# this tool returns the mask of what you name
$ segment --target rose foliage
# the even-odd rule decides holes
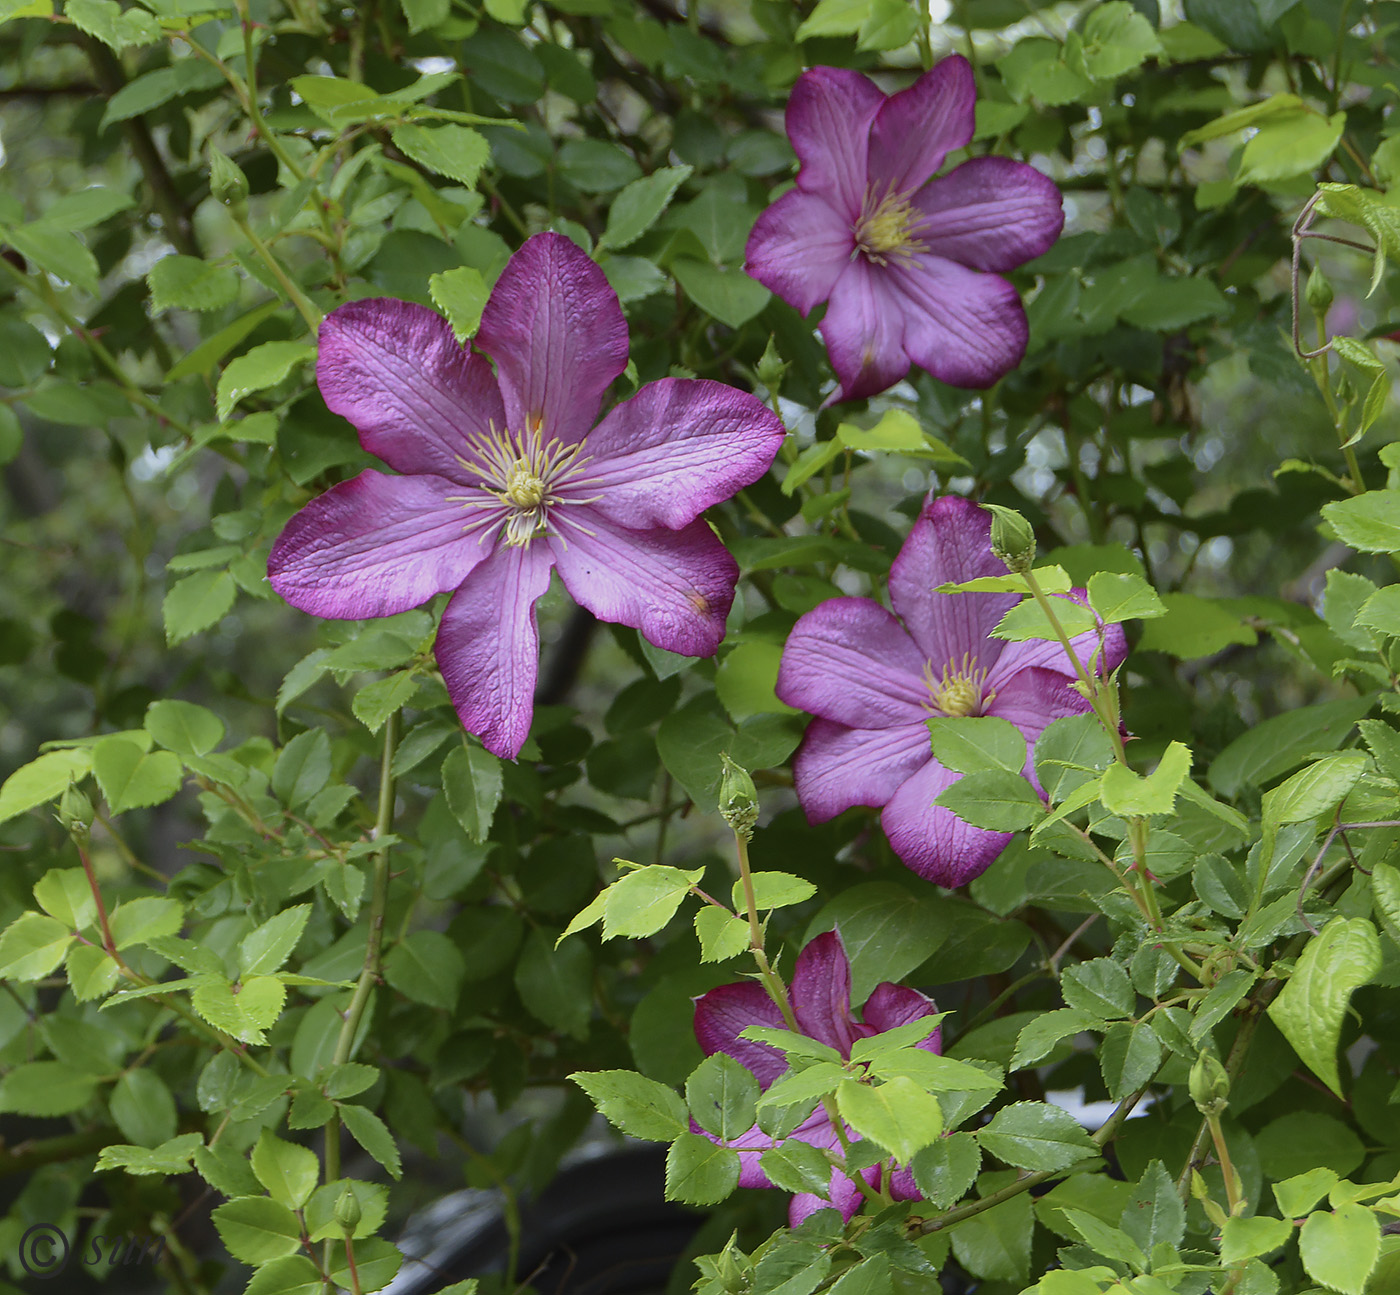
[[[1400,1283],[1400,432],[1390,390],[1400,319],[1400,25],[1378,0],[0,0],[0,1264],[22,1286],[34,1225],[160,1240],[141,1276],[182,1295],[374,1292],[407,1275],[405,1219],[465,1185],[500,1214],[501,1258],[449,1288],[461,1295],[570,1289],[532,1201],[631,1137],[693,1229],[669,1288],[709,1295],[1024,1295],[1394,1295]]]

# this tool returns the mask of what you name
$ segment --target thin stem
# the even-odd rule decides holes
[[[317,335],[324,315],[317,306],[310,301],[290,277],[271,251],[253,230],[249,221],[230,208],[231,218],[275,277],[289,299],[303,317],[313,337]]]
[[[103,936],[103,945],[106,953],[119,962],[116,946],[110,926],[106,909],[89,855],[77,834],[71,834],[84,869],[96,907]]]

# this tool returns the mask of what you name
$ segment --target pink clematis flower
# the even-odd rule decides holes
[[[822,823],[854,805],[883,806],[882,826],[895,852],[916,874],[946,887],[960,886],[986,871],[1011,838],[1009,834],[974,827],[933,801],[960,776],[933,759],[926,721],[932,716],[996,716],[1012,722],[1027,739],[1026,776],[1038,787],[1032,762],[1033,743],[1053,719],[1089,712],[1089,704],[1073,685],[1076,669],[1059,644],[1048,641],[1008,642],[988,636],[1019,595],[989,593],[938,594],[938,586],[1007,572],[990,548],[990,514],[965,498],[949,496],[929,500],[892,566],[888,589],[897,618],[871,599],[845,597],[828,600],[800,618],[787,641],[775,691],[784,702],[814,714],[794,762],[796,788],[809,822]],[[1085,632],[1070,641],[1081,661],[1108,673],[1126,657],[1126,642],[1120,625]]]
[[[861,73],[821,66],[801,74],[785,111],[788,133],[801,164],[795,187],[770,206],[755,224],[747,246],[747,272],[804,314],[827,301],[820,329],[841,384],[831,401],[870,397],[903,378],[912,361],[946,384],[987,388],[1018,364],[1024,354],[1029,330],[1016,289],[999,275],[1047,251],[1063,227],[1062,197],[1052,181],[1029,165],[996,156],[975,157],[934,180],[948,152],[967,146],[973,134],[975,89],[971,66],[960,55],[944,59],[906,90],[888,97]]]
[[[863,1005],[861,1022],[851,1017],[849,960],[837,930],[816,936],[798,955],[788,996],[801,1032],[837,1050],[846,1059],[855,1040],[884,1032],[938,1012],[932,1000],[916,990],[889,982],[879,983]],[[744,1028],[755,1025],[786,1029],[780,1010],[758,983],[745,982],[718,987],[695,1000],[695,1035],[706,1056],[723,1051],[750,1071],[764,1091],[788,1069],[785,1055],[773,1046],[739,1037]],[[788,1212],[793,1228],[815,1211],[834,1206],[848,1219],[860,1208],[862,1193],[846,1174],[833,1168],[828,1201],[810,1192],[794,1195]],[[761,1152],[779,1144],[758,1127],[724,1144],[739,1152],[740,1187],[773,1187],[760,1165]],[[824,1106],[819,1106],[790,1136],[824,1150],[840,1148],[837,1134]],[[888,1185],[895,1201],[921,1198],[910,1170],[896,1169]],[[941,1052],[941,1029],[937,1028],[917,1046],[937,1054]],[[861,1172],[871,1187],[879,1184],[879,1165]],[[859,1136],[846,1129],[848,1141],[857,1141]]]
[[[507,264],[486,305],[472,351],[459,346],[445,320],[422,306],[391,299],[353,301],[330,314],[320,329],[317,380],[328,407],[355,425],[363,447],[401,475],[368,470],[312,501],[290,521],[269,555],[271,585],[292,605],[321,617],[353,619],[394,615],[451,590],[434,649],[461,723],[497,755],[514,759],[530,730],[539,646],[534,607],[556,568],[573,599],[602,620],[634,626],[659,648],[696,657],[715,653],[735,591],[738,566],[700,514],[766,473],[784,436],[782,423],[753,396],[714,381],[665,379],[648,385],[593,426],[604,392],[626,367],[629,335],[619,301],[597,265],[566,237],[546,232],[530,238]]]

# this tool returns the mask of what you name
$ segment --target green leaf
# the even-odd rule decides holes
[[[468,127],[452,124],[431,127],[408,124],[395,127],[390,134],[393,144],[404,154],[430,171],[454,180],[468,188],[474,187],[481,170],[490,161],[491,149],[485,138],[477,131]]]
[[[1100,572],[1091,576],[1088,582],[1088,596],[1091,605],[1105,623],[1119,623],[1132,619],[1149,619],[1165,615],[1166,608],[1154,589],[1140,576],[1129,573]]]
[[[1369,491],[1351,498],[1324,504],[1321,510],[1324,518],[1343,542],[1361,552],[1391,553],[1400,550],[1400,490],[1385,489]]]
[[[1222,977],[1197,1004],[1190,1029],[1190,1036],[1195,1043],[1206,1037],[1216,1024],[1230,1014],[1248,992],[1257,979],[1256,974],[1243,968],[1236,968]]]
[[[1391,388],[1390,372],[1377,357],[1371,347],[1350,337],[1338,336],[1332,339],[1332,348],[1342,358],[1360,370],[1367,383],[1366,393],[1362,402],[1357,432],[1347,444],[1353,443],[1371,427],[1386,407]]]
[[[812,12],[798,27],[795,33],[795,40],[802,41],[818,37],[848,35],[856,33],[867,19],[871,8],[871,0],[820,0]]]
[[[1028,597],[1006,612],[999,623],[991,632],[992,637],[1013,642],[1036,640],[1057,640],[1059,636],[1037,601]],[[1072,638],[1096,630],[1096,620],[1092,610],[1063,596],[1052,595],[1051,600],[1056,617],[1065,633]]]
[[[489,289],[479,270],[467,265],[432,274],[429,280],[429,292],[433,301],[446,316],[458,341],[464,343],[474,335],[479,325],[483,310],[489,295]]]
[[[1353,990],[1367,984],[1381,968],[1381,948],[1374,926],[1363,918],[1334,918],[1308,943],[1282,992],[1267,1007],[1268,1014],[1306,1065],[1340,1097],[1341,1086],[1336,1053],[1344,1015]]]
[[[1374,704],[1374,698],[1349,698],[1298,708],[1259,722],[1229,744],[1213,761],[1208,772],[1208,781],[1217,792],[1226,797],[1235,797],[1244,786],[1260,786],[1319,752],[1336,749],[1345,741],[1357,721],[1365,716]]]
[[[167,643],[172,646],[210,627],[223,618],[232,607],[236,596],[236,584],[228,571],[200,571],[179,580],[168,590],[163,603],[163,614]]]
[[[701,946],[701,962],[716,962],[727,961],[748,949],[750,945],[750,934],[747,920],[707,904],[701,907],[694,919],[696,934]]]
[[[237,404],[247,395],[275,386],[284,380],[293,368],[316,356],[316,346],[310,343],[287,341],[269,341],[256,346],[227,365],[220,376],[217,388],[216,410],[219,421],[226,421]]]
[[[882,1079],[906,1078],[925,1091],[936,1093],[960,1093],[996,1091],[1003,1087],[998,1073],[992,1074],[968,1063],[939,1055],[923,1048],[906,1047],[875,1057],[870,1064],[871,1073]]]
[[[797,1138],[790,1138],[762,1152],[759,1166],[775,1187],[788,1191],[810,1193],[824,1199],[828,1196],[833,1168],[830,1160],[821,1150]]]
[[[1146,1254],[1150,1254],[1157,1244],[1179,1246],[1184,1239],[1186,1226],[1186,1212],[1173,1180],[1160,1160],[1153,1160],[1144,1172],[1131,1201],[1124,1207],[1119,1227]]]
[[[271,790],[290,809],[299,809],[327,785],[332,769],[330,741],[325,729],[308,729],[291,739],[278,755],[271,777]]]
[[[79,748],[49,752],[15,770],[0,787],[0,822],[59,798],[72,782],[81,781],[90,771],[92,758],[90,750]]]
[[[1126,816],[1172,813],[1177,795],[1182,784],[1189,776],[1192,759],[1191,750],[1179,741],[1171,741],[1153,773],[1144,777],[1117,763],[1109,766],[1102,775],[1099,798],[1111,813]]]
[[[822,908],[808,929],[807,939],[838,926],[852,969],[851,1001],[863,1002],[881,981],[898,982],[934,953],[949,936],[953,921],[943,901],[933,895],[916,895],[894,882],[873,882],[850,887]]]
[[[402,671],[368,684],[357,692],[352,702],[352,713],[373,733],[378,733],[388,719],[410,701],[418,688],[420,680],[408,671]]]
[[[474,842],[485,841],[502,794],[501,761],[478,744],[464,742],[448,754],[442,765],[442,780],[449,807],[467,835]]]
[[[300,1209],[307,1201],[319,1181],[320,1171],[319,1159],[313,1150],[279,1139],[264,1127],[251,1154],[252,1169],[259,1181],[275,1200],[289,1209]]]
[[[200,979],[190,994],[192,1006],[209,1023],[240,1041],[260,1045],[266,1042],[265,1032],[277,1019],[285,1002],[286,988],[280,980],[272,976],[253,977],[243,981],[235,991],[234,986],[221,977],[209,975]]]
[[[1121,1101],[1151,1078],[1156,1072],[1162,1061],[1161,1046],[1149,1023],[1114,1025],[1105,1035],[1099,1051],[1100,1066],[1111,1100]]]
[[[660,864],[633,870],[605,891],[603,935],[606,940],[619,936],[644,938],[655,934],[666,926],[688,894],[691,886],[700,880],[703,870],[688,872]]]
[[[133,1175],[157,1175],[169,1177],[188,1172],[192,1156],[204,1150],[202,1134],[188,1133],[171,1139],[153,1148],[115,1144],[103,1147],[94,1168],[99,1172],[108,1169],[122,1169]]]
[[[45,1061],[17,1063],[0,1081],[0,1112],[39,1117],[56,1117],[70,1114],[84,1107],[93,1096],[96,1082],[95,1077],[59,1061]]]
[[[836,1101],[843,1119],[859,1133],[887,1150],[898,1163],[907,1165],[921,1149],[932,1144],[942,1131],[942,1111],[937,1099],[907,1077],[896,1077],[877,1085],[865,1084],[852,1079],[843,1080],[836,1090]]]
[[[1379,1257],[1381,1237],[1380,1221],[1373,1211],[1359,1204],[1345,1202],[1332,1212],[1318,1211],[1309,1215],[1300,1232],[1299,1247],[1304,1268],[1311,1277],[1343,1295],[1363,1295],[1367,1280]]]
[[[996,1156],[1006,1164],[1020,1168],[1059,1171],[1100,1152],[1090,1135],[1067,1110],[1041,1102],[1022,1101],[1004,1107],[976,1135],[984,1150]]]
[[[1257,1215],[1249,1218],[1239,1217],[1228,1218],[1222,1229],[1220,1254],[1222,1265],[1233,1267],[1252,1257],[1266,1254],[1285,1245],[1293,1232],[1292,1222],[1265,1216]]]
[[[143,1067],[125,1072],[113,1087],[108,1099],[110,1113],[121,1132],[131,1143],[150,1148],[156,1147],[175,1137],[177,1129],[177,1113],[174,1099],[164,1081],[150,1069]]]
[[[320,1272],[311,1260],[301,1255],[285,1255],[260,1265],[243,1291],[243,1295],[315,1295],[324,1290],[324,1282]]]
[[[1314,1168],[1304,1173],[1273,1184],[1274,1198],[1285,1218],[1298,1218],[1306,1213],[1340,1181],[1337,1171],[1327,1168]]]
[[[148,944],[163,937],[176,935],[184,922],[184,908],[178,901],[162,896],[143,896],[122,903],[111,913],[110,924],[116,948],[121,950],[138,943]]]
[[[759,313],[771,298],[769,290],[746,275],[740,268],[722,267],[680,256],[671,263],[671,272],[691,299],[714,318],[733,328],[739,328]]]
[[[233,1257],[245,1263],[260,1266],[280,1257],[293,1254],[301,1247],[301,1224],[289,1207],[267,1197],[247,1196],[229,1201],[213,1211],[213,1221],[225,1246]]]
[[[1244,624],[1239,614],[1222,605],[1221,601],[1180,593],[1167,593],[1160,597],[1165,613],[1145,624],[1139,646],[1144,650],[1159,651],[1185,660],[1213,654],[1233,644],[1254,645],[1259,636],[1253,628]]]
[[[1028,1279],[1034,1226],[1033,1205],[1029,1193],[1025,1193],[959,1223],[951,1232],[951,1246],[957,1262],[971,1274],[991,1280],[1015,1283],[1015,1288],[1023,1287]]]
[[[841,1065],[831,1061],[820,1061],[797,1069],[791,1069],[783,1075],[764,1092],[758,1103],[759,1114],[769,1110],[780,1110],[797,1105],[803,1105],[832,1094],[847,1077],[847,1073]]]
[[[118,53],[127,46],[150,44],[162,40],[162,31],[156,19],[144,10],[132,9],[123,12],[121,5],[114,0],[66,0],[64,12],[71,23]]]
[[[737,1185],[740,1171],[739,1155],[734,1151],[718,1145],[698,1134],[682,1131],[669,1149],[666,1162],[665,1198],[696,1206],[715,1204],[729,1196]]]
[[[756,1080],[748,1069],[724,1053],[715,1053],[703,1061],[692,1073],[686,1082],[686,1099],[691,1115],[702,1129],[726,1141],[740,1137],[754,1126],[756,1119],[756,1105],[760,1090]]]
[[[329,1239],[339,1241],[345,1236],[342,1228],[335,1218],[336,1204],[343,1192],[348,1188],[360,1207],[361,1217],[353,1232],[353,1240],[373,1236],[382,1225],[387,1212],[388,1190],[384,1185],[353,1179],[338,1179],[315,1188],[305,1206],[304,1218],[309,1240],[313,1242]]]
[[[1016,1047],[1009,1069],[1016,1070],[1041,1061],[1064,1039],[1072,1037],[1088,1029],[1102,1029],[1104,1024],[1098,1017],[1077,1008],[1063,1008],[1041,1014],[1024,1026],[1017,1037]]]
[[[402,1176],[400,1155],[394,1138],[382,1119],[366,1107],[350,1104],[342,1104],[339,1109],[343,1123],[359,1145],[381,1165],[396,1180]]]
[[[456,1006],[465,972],[465,962],[462,954],[449,937],[435,930],[419,930],[411,933],[392,947],[384,961],[384,976],[390,985],[411,1000],[451,1012]]]
[[[610,1070],[595,1072],[577,1072],[569,1075],[570,1079],[586,1092],[600,1113],[621,1131],[631,1136],[652,1141],[672,1141],[688,1128],[686,1103],[671,1088],[631,1071]]]
[[[947,768],[965,774],[1001,771],[1019,776],[1026,763],[1026,737],[1009,721],[992,716],[980,717],[954,717],[934,716],[927,720],[934,757]]]
[[[311,904],[300,904],[287,908],[256,928],[243,938],[239,946],[238,957],[240,970],[243,976],[266,975],[280,970],[295,947],[305,929],[312,908]]]
[[[904,410],[893,409],[884,412],[875,425],[866,430],[848,422],[838,425],[835,439],[842,446],[867,453],[890,451],[930,458],[946,466],[968,466],[967,461],[944,443],[926,432],[915,418]]]
[[[202,706],[178,700],[157,700],[148,707],[143,725],[156,743],[180,755],[203,756],[214,750],[225,735],[225,724],[215,713]]]
[[[1111,1020],[1133,1015],[1136,999],[1128,974],[1119,963],[1110,958],[1102,957],[1080,963],[1067,969],[1061,979],[1061,991],[1067,1004],[1102,1020]]]
[[[390,1283],[402,1265],[404,1256],[393,1244],[381,1238],[371,1237],[354,1246],[356,1266],[355,1278],[363,1292],[377,1291]],[[348,1261],[343,1245],[332,1252],[335,1257],[328,1271],[333,1287],[338,1290],[353,1290],[353,1283]]]
[[[964,774],[936,798],[933,804],[949,809],[960,818],[978,827],[997,831],[1012,832],[1032,826],[1045,814],[1045,807],[1031,783],[1019,774],[1000,769]]]
[[[237,300],[239,289],[239,276],[232,267],[208,262],[198,257],[172,254],[159,259],[147,274],[153,312],[159,314],[174,308],[204,311],[221,310]]]
[[[1327,162],[1340,140],[1346,124],[1346,112],[1337,112],[1328,118],[1310,109],[1276,114],[1271,117],[1246,144],[1240,158],[1240,168],[1237,178],[1240,183],[1265,183],[1310,174]]]
[[[1149,1262],[1138,1245],[1121,1229],[1110,1226],[1089,1212],[1066,1205],[1059,1205],[1058,1210],[1073,1231],[1093,1252],[1128,1265],[1137,1272],[1146,1271]]]
[[[1179,147],[1184,149],[1249,128],[1257,127],[1272,117],[1291,115],[1304,107],[1303,101],[1293,94],[1277,94],[1268,99],[1228,113],[1202,127],[1186,132],[1179,141]]]
[[[1149,58],[1162,53],[1161,45],[1151,23],[1126,0],[1109,0],[1092,11],[1083,27],[1083,53],[1085,70],[1096,80],[1109,80],[1134,70]]]
[[[679,187],[691,174],[692,166],[662,167],[652,174],[633,181],[623,188],[610,207],[606,227],[598,242],[599,248],[623,249],[634,242],[652,226],[668,205]]]
[[[21,982],[38,980],[50,974],[63,958],[74,937],[69,927],[51,917],[30,911],[23,913],[0,934],[0,977]]]
[[[808,881],[785,872],[767,871],[759,871],[751,873],[756,906],[760,912],[794,905],[804,902],[816,893],[816,886]],[[745,894],[742,881],[736,881],[732,889],[731,898],[736,912],[744,912],[746,907]]]
[[[592,1009],[592,957],[583,942],[571,941],[555,949],[545,931],[537,929],[527,938],[515,968],[514,983],[525,1007],[544,1024],[580,1039],[586,1037]]]
[[[97,921],[97,906],[86,874],[82,868],[61,869],[52,868],[35,883],[33,890],[35,899],[46,912],[72,931],[79,931]],[[0,968],[5,964],[0,954]],[[0,969],[0,976],[7,974]],[[4,938],[0,937],[0,948]]]
[[[151,806],[165,802],[178,793],[183,782],[184,772],[179,758],[168,751],[146,752],[134,741],[118,735],[101,739],[94,747],[92,753],[93,772],[112,813],[118,814],[130,809]]]
[[[909,1165],[921,1194],[937,1208],[946,1209],[957,1203],[970,1189],[976,1178],[981,1162],[981,1149],[973,1135],[966,1132],[956,1132],[939,1139],[918,1153]]]

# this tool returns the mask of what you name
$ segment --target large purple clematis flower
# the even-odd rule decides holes
[[[766,473],[785,434],[781,422],[753,396],[714,381],[665,379],[646,386],[593,426],[604,393],[627,364],[628,334],[618,299],[595,263],[567,238],[546,232],[530,238],[507,264],[484,309],[473,352],[458,345],[447,322],[427,308],[389,298],[352,302],[331,313],[320,329],[317,380],[328,407],[355,425],[363,447],[401,475],[368,470],[312,501],[290,521],[269,555],[270,583],[290,604],[321,617],[354,619],[393,615],[452,590],[434,648],[449,693],[464,726],[497,755],[515,758],[529,731],[539,648],[534,608],[556,567],[573,599],[601,619],[636,627],[656,646],[686,655],[711,656],[722,639],[739,569],[700,513]]]
[[[846,1059],[855,1040],[884,1032],[938,1012],[932,1000],[916,990],[889,982],[879,983],[863,1005],[861,1022],[851,1017],[849,960],[837,930],[813,938],[798,956],[788,996],[801,1032],[837,1050]],[[723,1051],[750,1071],[764,1091],[787,1070],[787,1058],[773,1046],[739,1037],[748,1026],[786,1028],[781,1012],[759,983],[743,982],[713,989],[695,1000],[695,1035],[706,1056]],[[796,1194],[790,1204],[790,1225],[794,1227],[814,1211],[834,1206],[849,1220],[861,1205],[862,1193],[846,1174],[833,1168],[828,1201],[812,1193]],[[773,1187],[760,1165],[762,1152],[778,1144],[758,1127],[724,1144],[739,1152],[740,1187]],[[839,1148],[837,1133],[824,1106],[820,1106],[790,1136],[822,1149]],[[893,1200],[909,1200],[921,1198],[910,1171],[896,1168],[888,1183]],[[937,1028],[917,1046],[935,1053],[941,1052],[941,1029]],[[862,1171],[869,1185],[878,1186],[880,1166]],[[848,1141],[859,1140],[848,1129]]]
[[[829,303],[820,328],[841,385],[832,400],[860,399],[890,387],[915,363],[942,381],[962,387],[987,387],[1021,362],[1029,332],[1017,290],[999,275],[1045,252],[1057,238],[1064,223],[1061,195],[1052,181],[1029,165],[996,156],[974,157],[937,180],[932,178],[949,152],[966,146],[973,135],[975,87],[971,67],[960,55],[944,59],[906,90],[888,97],[867,78],[851,70],[821,67],[802,73],[785,112],[788,133],[801,164],[796,185],[761,214],[748,241],[746,271],[804,314],[825,301]]]
[[[793,765],[798,796],[811,823],[823,822],[854,805],[883,806],[882,825],[896,853],[918,875],[944,886],[957,887],[986,871],[1011,838],[1009,834],[974,827],[933,801],[959,777],[932,757],[927,720],[932,716],[996,716],[1012,722],[1027,739],[1026,776],[1036,782],[1031,756],[1034,742],[1053,719],[1089,712],[1089,703],[1073,685],[1077,671],[1059,643],[1036,640],[1012,644],[988,635],[1019,595],[990,593],[938,594],[939,585],[1007,573],[990,548],[990,514],[965,498],[947,496],[929,500],[892,566],[888,587],[897,618],[869,598],[831,598],[800,618],[787,641],[775,691],[784,702],[814,714]],[[1081,661],[1107,674],[1127,655],[1121,625],[1083,633],[1070,641]]]

